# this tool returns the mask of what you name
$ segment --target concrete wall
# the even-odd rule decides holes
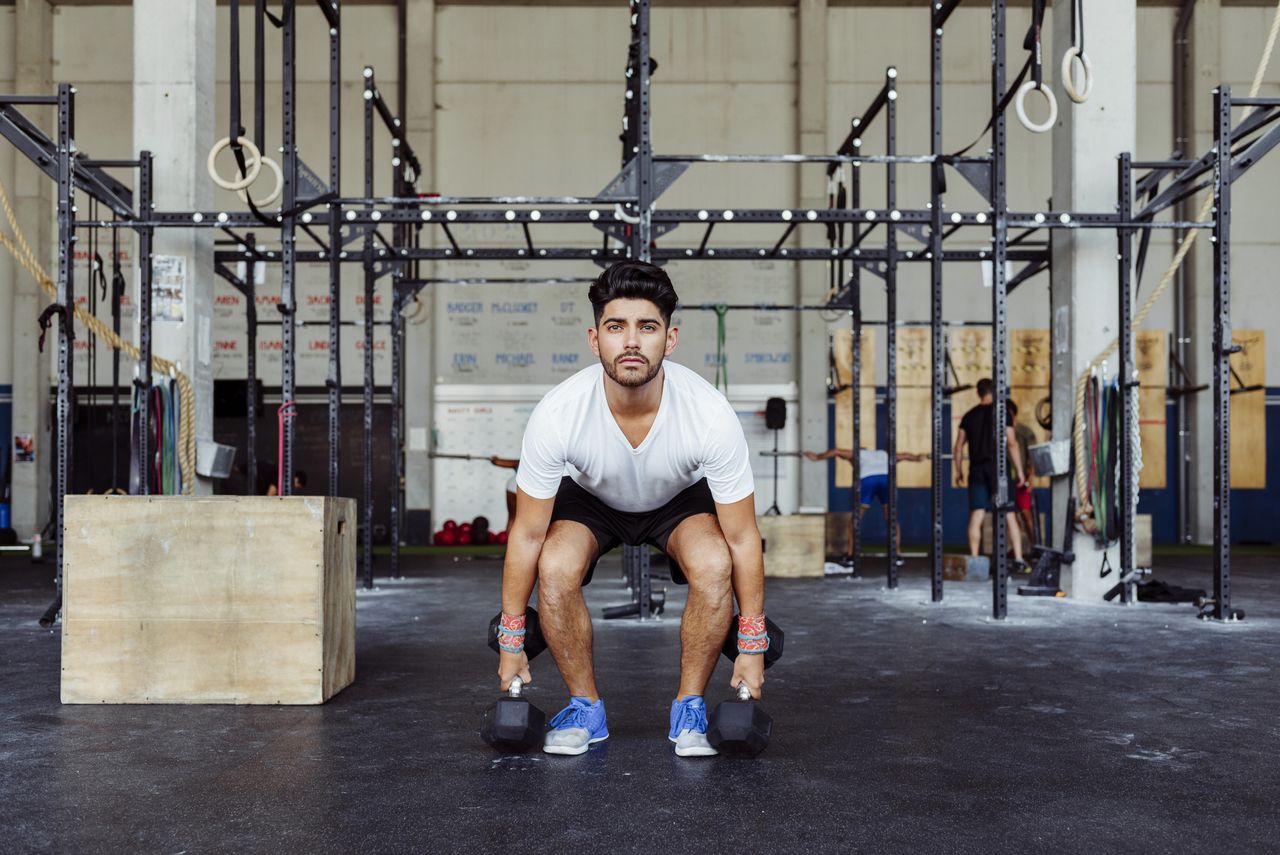
[[[627,21],[620,8],[439,5],[435,13],[435,56],[411,53],[410,64],[435,64],[434,138],[415,142],[434,170],[430,190],[446,193],[593,193],[617,173]],[[659,152],[786,152],[797,147],[797,17],[793,7],[659,7],[653,14],[655,145]],[[440,288],[409,328],[417,348],[431,347],[435,371],[409,365],[409,388],[520,385],[531,391],[544,388],[583,363],[588,315],[582,286],[500,286],[484,290],[451,285]],[[928,146],[928,33],[925,9],[841,7],[829,8],[826,46],[828,147],[835,147],[881,84],[887,65],[899,68],[899,149],[922,154]],[[78,143],[95,157],[131,156],[132,10],[127,6],[57,6],[53,17],[55,78],[76,83]],[[1280,172],[1275,159],[1262,164],[1235,192],[1233,304],[1238,326],[1276,327],[1277,311],[1266,289],[1280,258],[1267,198]],[[361,67],[375,64],[382,91],[395,103],[395,15],[393,6],[349,5],[344,12],[344,194],[361,192]],[[977,137],[989,114],[989,12],[977,7],[958,10],[947,25],[945,141],[950,151]],[[797,167],[696,165],[660,200],[663,206],[783,206],[797,201],[801,182]],[[785,390],[796,380],[796,325],[792,317],[739,312],[728,319],[730,381]],[[1138,157],[1167,156],[1170,143],[1170,38],[1173,9],[1140,7]],[[799,287],[794,264],[673,263],[671,271],[685,304],[792,300]],[[298,11],[301,157],[319,174],[327,171],[327,58],[325,26],[319,13],[305,5]],[[1050,190],[1050,138],[1027,132],[1010,122],[1010,206],[1029,211],[1045,206]],[[1222,10],[1220,34],[1224,78],[1241,89],[1248,87],[1272,10],[1234,6]],[[215,376],[244,376],[243,308],[235,291],[218,286]],[[991,304],[978,267],[955,265],[947,270],[946,313],[949,318],[986,319]],[[714,314],[690,309],[680,315],[684,338],[677,358],[711,375],[714,359]],[[435,275],[592,275],[591,264],[436,264]],[[1024,284],[1010,299],[1010,327],[1047,327],[1047,279]],[[926,319],[929,287],[925,266],[903,265],[898,316]],[[323,331],[304,329],[299,338],[301,383],[315,386],[324,376]],[[305,318],[324,319],[325,270],[318,266],[300,272],[300,313]],[[227,14],[219,10],[215,129],[225,134],[227,102]],[[268,51],[267,139],[279,139],[279,55],[274,42]],[[924,168],[900,169],[899,205],[922,208],[928,190]],[[1009,10],[1011,73],[1020,66],[1028,9]],[[1166,237],[1155,241],[1139,298],[1148,293],[1171,253]],[[719,241],[755,243],[778,230],[736,225],[716,229]],[[344,383],[358,384],[361,363],[354,329],[344,335]],[[459,230],[459,236],[478,245],[516,241],[518,232],[498,228]],[[352,267],[344,278],[344,315],[360,318],[359,271]],[[276,375],[271,332],[263,330],[258,371],[270,382]],[[867,318],[883,317],[883,290],[871,279],[863,290]],[[1267,342],[1268,376],[1280,378],[1280,334]],[[977,205],[977,196],[954,181],[951,207]],[[879,170],[866,170],[864,200],[881,197]],[[1166,297],[1148,323],[1169,329],[1173,313]],[[0,6],[0,44],[9,44],[13,11]],[[253,57],[243,48],[247,126]],[[537,302],[532,319],[502,308]],[[0,302],[14,273],[0,262]],[[389,170],[379,165],[375,190],[389,190]],[[378,383],[390,379],[384,350],[379,349]],[[239,209],[232,195],[218,190],[216,205]],[[270,270],[263,292],[270,301],[279,277]],[[688,229],[668,239],[679,244],[697,240]],[[480,301],[481,311],[449,311],[450,307]],[[534,234],[547,242],[564,233],[544,228]],[[865,150],[880,151],[881,136],[873,131]],[[877,383],[884,383],[884,352],[876,360]],[[101,357],[98,382],[106,382],[109,358]],[[0,178],[8,174],[8,149],[0,155]],[[1103,282],[1098,295],[1110,299],[1112,284]],[[0,85],[9,72],[0,58]]]

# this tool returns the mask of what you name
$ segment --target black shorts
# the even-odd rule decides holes
[[[702,479],[679,493],[663,506],[651,511],[638,513],[619,511],[609,506],[566,476],[562,480],[555,499],[551,521],[565,520],[577,522],[587,527],[596,538],[598,549],[582,582],[584,586],[590,582],[599,557],[621,544],[634,545],[651,544],[666,552],[666,544],[671,534],[684,519],[699,514],[716,514],[716,506],[706,479]],[[685,575],[672,558],[670,565],[672,580],[678,584],[688,584]]]

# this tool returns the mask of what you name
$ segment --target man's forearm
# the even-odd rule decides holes
[[[738,602],[739,611],[742,615],[755,616],[764,613],[764,575],[762,543],[758,536],[740,544],[729,544],[733,566],[732,577],[734,592]]]
[[[525,612],[537,575],[537,565],[544,539],[517,530],[511,533],[507,546],[503,572],[502,599],[502,611],[507,614],[518,615]]]

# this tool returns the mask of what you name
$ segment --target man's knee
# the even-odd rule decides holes
[[[707,542],[698,544],[680,565],[692,589],[702,594],[719,597],[728,595],[731,591],[732,559],[726,544],[721,537],[718,542],[708,537]]]
[[[553,531],[544,544],[538,560],[538,579],[540,587],[550,593],[558,595],[575,591],[581,585],[587,569],[593,557],[585,544],[579,542],[580,538],[565,536],[564,532]]]

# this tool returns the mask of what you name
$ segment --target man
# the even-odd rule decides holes
[[[863,518],[873,498],[880,501],[887,525],[888,519],[888,452],[881,449],[859,449],[858,467],[860,500],[859,519]],[[812,461],[822,461],[838,458],[853,462],[853,453],[851,449],[833,448],[823,452],[804,451],[803,456]],[[909,461],[916,462],[928,460],[929,454],[897,452],[896,457],[897,462]],[[894,532],[897,551],[901,552],[901,529],[899,524]]]
[[[983,521],[987,510],[999,511],[995,504],[997,495],[994,412],[993,398],[994,384],[989,378],[982,378],[976,388],[981,402],[968,411],[962,419],[953,448],[953,457],[956,481],[960,485],[966,484],[962,464],[964,447],[969,446],[968,494],[970,513],[968,528],[969,553],[975,558],[980,552]],[[1007,447],[1013,460],[1016,481],[1011,479],[1008,492],[1014,494],[1016,487],[1026,483],[1021,454],[1017,450],[1017,442],[1010,413],[1006,412],[1005,432]],[[1008,533],[1018,569],[1024,566],[1019,528],[1013,511],[1006,511]]]
[[[279,496],[279,491],[277,481],[277,465],[273,463],[260,463],[258,467],[261,473],[266,473],[267,487],[259,491],[268,496]],[[308,480],[307,473],[303,470],[299,469],[294,472],[292,483],[293,495],[299,495],[306,487]]]
[[[1017,486],[1014,498],[1020,523],[1028,544],[1034,545],[1036,528],[1034,521],[1032,486],[1030,482],[1035,473],[1028,449],[1037,442],[1033,429],[1023,422],[1017,421],[1018,407],[1012,399],[1008,399],[1006,405],[1011,418],[1014,422],[1014,432],[1017,440],[1016,447],[1023,463],[1026,480]],[[1014,457],[1014,444],[1009,444],[1009,458],[1012,463]]]
[[[679,757],[715,755],[708,741],[704,694],[732,621],[734,593],[739,604],[738,645],[731,686],[746,685],[753,697],[760,697],[765,649],[762,544],[755,517],[754,487],[745,435],[733,410],[720,392],[688,368],[663,361],[677,346],[678,330],[670,325],[678,297],[665,271],[650,264],[628,260],[604,270],[588,290],[596,325],[587,331],[589,346],[600,362],[566,379],[535,407],[525,431],[518,473],[517,510],[509,536],[503,575],[499,676],[504,691],[515,677],[531,679],[523,647],[524,613],[536,579],[541,629],[572,697],[569,705],[553,718],[543,746],[548,754],[579,754],[608,737],[604,705],[597,690],[592,658],[592,623],[580,588],[589,582],[599,556],[620,544],[654,544],[670,556],[673,582],[690,585],[681,625],[681,671],[678,691],[671,707],[668,736]]]

